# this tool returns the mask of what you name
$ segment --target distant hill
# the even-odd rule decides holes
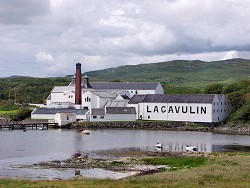
[[[237,80],[244,79],[250,80],[250,60],[242,59],[234,59],[222,61],[206,62],[197,60],[191,61],[182,60],[165,62],[147,64],[131,65],[123,66],[101,70],[83,73],[90,77],[90,82],[101,81],[119,81],[148,82],[161,82],[164,88],[165,93],[171,93],[175,94],[180,93],[200,93],[204,87],[211,83],[219,82],[224,83],[230,83]],[[22,76],[14,76],[6,78],[0,78],[0,106],[4,106],[1,102],[10,99],[19,103],[27,102],[36,103],[42,103],[44,99],[46,99],[54,86],[67,86],[72,79],[72,75],[68,75],[68,76],[56,78],[37,78]]]
[[[250,60],[244,59],[231,59],[229,60],[207,62],[198,60],[191,61],[183,60],[179,60],[156,63],[147,64],[131,65],[121,66],[114,68],[110,68],[102,70],[88,72],[84,73],[90,77],[90,81],[93,80],[120,81],[151,82],[159,81],[165,85],[170,85],[190,87],[202,87],[215,82],[225,82],[225,83],[241,79],[250,79]]]

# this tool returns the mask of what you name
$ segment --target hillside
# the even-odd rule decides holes
[[[145,81],[158,81],[165,85],[185,86],[196,87],[203,87],[211,83],[218,82],[231,82],[232,80],[245,79],[250,78],[250,60],[242,59],[231,59],[233,60],[218,61],[208,62],[196,60],[192,61],[180,60],[164,62],[147,64],[131,65],[121,66],[114,68],[110,68],[102,70],[87,72],[85,73],[91,78],[110,81],[112,80],[144,82]]]
[[[187,61],[183,60],[164,62],[147,64],[131,65],[123,66],[101,70],[88,72],[83,74],[90,76],[90,82],[97,81],[126,81],[145,82],[143,81],[152,82],[161,82],[166,93],[199,93],[203,88],[209,84],[217,82],[230,83],[235,80],[246,79],[250,79],[250,60],[240,59],[235,59],[231,60],[211,62],[197,61]],[[68,85],[71,80],[72,75],[67,75],[69,76],[58,78],[37,78],[17,76],[6,78],[0,78],[0,106],[5,105],[1,101],[6,101],[10,99],[19,103],[42,103],[47,97],[54,86],[64,85],[64,86]]]

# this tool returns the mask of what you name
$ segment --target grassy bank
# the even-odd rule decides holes
[[[18,109],[14,110],[0,110],[0,116],[4,116],[9,117],[13,116],[17,114]]]
[[[205,163],[202,162],[202,166],[186,168],[181,168],[175,171],[170,171],[136,177],[132,177],[120,180],[114,180],[104,179],[104,180],[84,178],[79,178],[70,180],[50,181],[31,181],[27,180],[5,179],[0,180],[0,187],[30,187],[34,188],[39,187],[69,187],[67,188],[98,187],[106,188],[109,187],[119,188],[136,187],[168,187],[250,187],[250,173],[249,169],[250,163],[250,154],[215,154],[205,157]],[[165,163],[167,161],[161,161],[156,163],[158,164],[163,162]],[[202,157],[198,157],[198,159],[202,159]],[[191,163],[195,162],[191,159]]]

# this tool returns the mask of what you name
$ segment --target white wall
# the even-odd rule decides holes
[[[82,107],[88,107],[86,108],[91,109],[93,103],[94,105],[95,101],[94,99],[93,101],[92,94],[92,93],[88,91],[84,92],[82,94]]]
[[[59,126],[68,124],[69,123],[75,122],[76,120],[76,115],[73,113],[65,113],[67,114],[63,113],[57,113],[55,116],[55,123],[58,123]]]
[[[164,94],[164,90],[161,84],[158,84],[158,85],[155,91],[155,94]]]
[[[142,116],[144,120],[155,120],[176,121],[181,121],[200,122],[212,122],[211,105],[212,104],[204,104],[198,103],[194,104],[186,103],[144,103],[140,106],[143,108],[142,112]]]
[[[221,99],[220,101],[217,94],[213,101],[212,106],[212,121],[215,122],[220,122],[225,120],[228,116],[230,114],[231,106],[227,97],[225,97],[225,94]]]

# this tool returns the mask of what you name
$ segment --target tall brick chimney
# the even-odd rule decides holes
[[[75,105],[82,105],[82,95],[81,82],[82,78],[81,77],[81,65],[82,64],[78,63],[76,65],[76,71],[75,86]]]

